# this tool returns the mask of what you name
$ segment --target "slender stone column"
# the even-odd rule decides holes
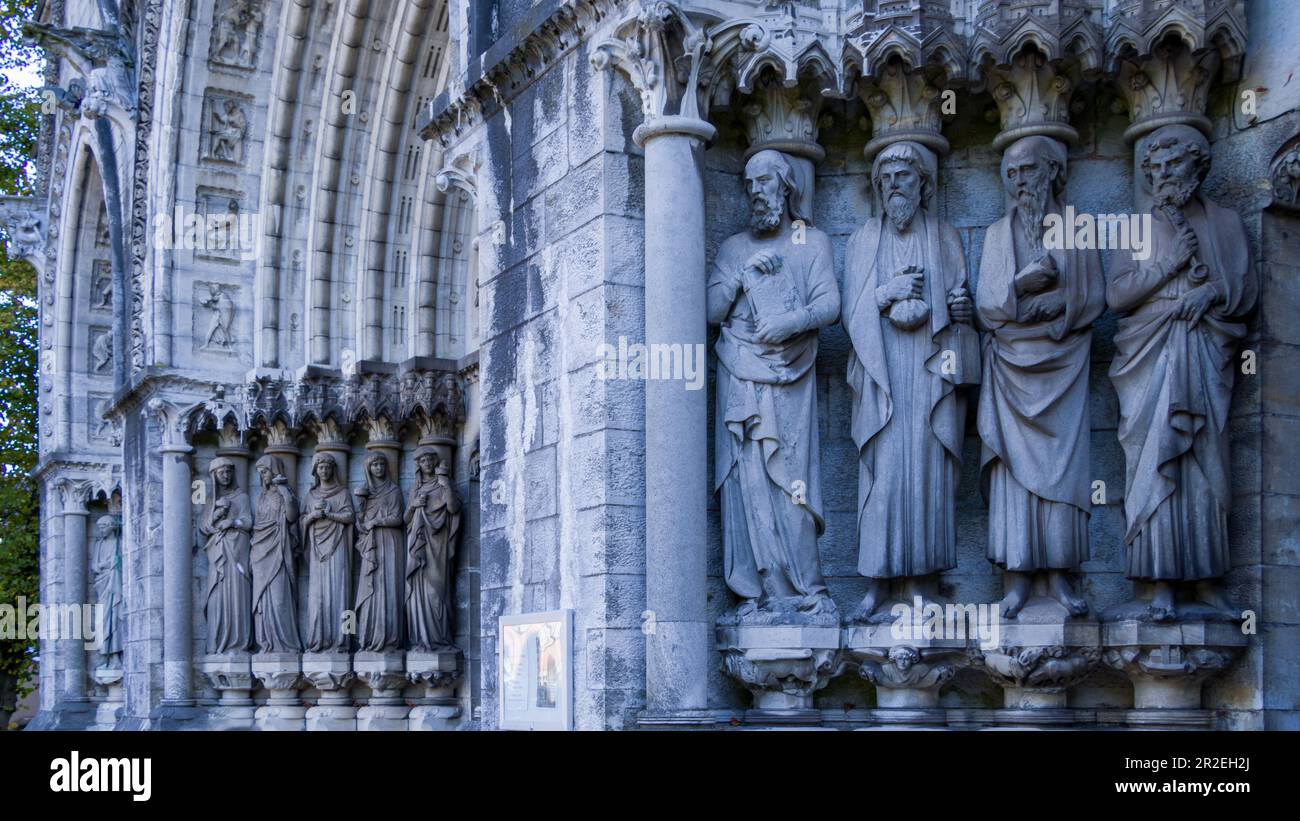
[[[88,561],[86,492],[81,483],[67,481],[61,484],[65,551],[64,558],[64,605],[80,607],[89,602],[87,588]],[[85,642],[87,638],[76,629],[69,634],[61,634],[64,663],[63,702],[71,704],[88,702]],[[60,617],[59,630],[83,626],[85,620],[78,616],[78,624],[72,624],[70,618],[65,620]]]
[[[647,635],[646,672],[647,712],[653,716],[706,709],[709,659],[706,590],[707,503],[709,498],[707,451],[708,391],[687,389],[685,380],[651,380],[646,382],[646,606],[655,629]],[[704,348],[707,336],[702,146],[716,134],[713,125],[693,117],[663,116],[646,121],[633,135],[645,153],[645,340],[648,345],[660,343]]]
[[[149,411],[159,419],[162,435],[161,453],[163,462],[163,612],[164,626],[163,649],[163,705],[169,707],[190,707],[194,705],[193,686],[193,625],[192,576],[193,548],[190,457],[194,449],[185,442],[180,429],[180,410],[156,397],[149,402]]]

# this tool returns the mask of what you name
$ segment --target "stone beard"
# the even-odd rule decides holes
[[[810,227],[803,228],[805,242],[794,243],[792,221],[803,216],[793,209],[800,195],[791,164],[779,152],[764,150],[751,157],[744,172],[751,203],[751,230],[732,236],[722,243],[710,273],[707,295],[708,321],[721,327],[715,349],[718,359],[716,398],[715,487],[721,497],[725,576],[729,588],[744,600],[736,614],[742,617],[756,612],[834,614],[821,569],[816,540],[825,529],[821,505],[815,363],[819,329],[836,321],[840,307],[830,242],[824,233]]]
[[[262,491],[258,497],[252,535],[251,558],[253,585],[253,616],[256,647],[260,653],[302,652],[302,645],[297,618],[297,609],[295,557],[299,551],[298,502],[287,480],[282,460],[276,455],[265,455],[256,462],[255,469],[262,483]]]
[[[1155,200],[1151,257],[1146,263],[1135,260],[1129,252],[1112,252],[1106,301],[1120,315],[1110,373],[1120,404],[1119,439],[1126,456],[1127,577],[1158,583],[1151,614],[1160,621],[1175,617],[1172,582],[1205,582],[1218,579],[1230,569],[1227,513],[1231,498],[1227,425],[1236,364],[1235,353],[1246,332],[1245,319],[1255,306],[1258,286],[1241,217],[1196,194],[1209,164],[1209,144],[1199,132],[1187,126],[1166,126],[1151,135],[1142,166]],[[1197,596],[1217,610],[1229,607],[1216,586],[1203,586]]]
[[[846,259],[842,322],[852,342],[847,378],[853,393],[851,428],[859,459],[858,509],[859,573],[874,580],[922,577],[956,567],[956,495],[965,422],[965,399],[956,387],[979,382],[978,336],[971,326],[964,253],[956,230],[934,217],[921,203],[933,191],[933,155],[919,143],[895,143],[880,154],[873,165],[873,184],[886,213],[867,222],[850,239]],[[874,584],[854,618],[864,619],[884,605],[884,589]],[[920,322],[897,314],[900,302],[918,302]],[[957,299],[956,312],[967,325],[961,327],[948,310]],[[945,360],[945,351],[956,353],[956,361]]]
[[[205,547],[208,564],[208,582],[204,608],[207,625],[207,647],[210,654],[248,651],[252,642],[252,588],[250,572],[250,534],[252,527],[251,508],[248,495],[237,483],[234,462],[223,456],[212,460],[209,469],[213,484],[211,500],[205,510],[198,530],[207,538]]]
[[[343,628],[344,611],[351,606],[351,555],[353,548],[355,512],[351,494],[340,479],[338,466],[333,456],[327,453],[316,453],[312,465],[312,486],[303,505],[302,530],[309,562],[307,650],[311,652],[346,652],[349,648],[349,637]]]
[[[1073,616],[1087,613],[1086,602],[1074,593],[1065,571],[1076,571],[1088,555],[1088,523],[1090,512],[1088,381],[1092,324],[1105,307],[1100,257],[1095,250],[1042,249],[1043,216],[1062,211],[1058,198],[1066,177],[1065,146],[1043,135],[1019,139],[1007,149],[1002,162],[1002,178],[1013,203],[1007,215],[986,229],[975,308],[986,334],[978,426],[982,440],[981,481],[989,502],[989,559],[1010,573],[1002,614],[1013,618],[1029,597],[1031,574],[1048,571],[1050,592]]]

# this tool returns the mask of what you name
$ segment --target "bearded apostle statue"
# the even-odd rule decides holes
[[[1097,251],[1044,247],[1044,218],[1063,212],[1060,199],[1067,177],[1065,145],[1038,134],[1015,141],[1004,153],[1000,174],[1012,201],[1007,215],[987,228],[976,296],[976,316],[985,330],[984,379],[978,412],[978,429],[982,439],[981,481],[989,506],[989,559],[1006,571],[1001,613],[1014,619],[1033,592],[1035,578],[1046,576],[1046,591],[1072,615],[1085,615],[1089,606],[1074,588],[1071,576],[1088,557],[1088,525],[1090,510],[1088,381],[1092,324],[1105,307],[1104,283]]]
[[[741,600],[735,616],[805,614],[811,616],[836,614],[821,571],[817,540],[824,530],[821,499],[815,365],[819,329],[836,321],[841,307],[828,236],[806,224],[807,216],[799,211],[800,191],[790,162],[776,150],[760,150],[746,164],[745,179],[751,207],[750,229],[725,239],[713,264],[707,288],[707,319],[720,328],[715,350],[718,361],[716,396],[715,489],[720,493],[726,583]]]
[[[359,650],[373,652],[401,649],[404,638],[405,598],[404,594],[405,572],[404,515],[401,490],[390,477],[389,460],[382,452],[372,451],[364,461],[366,483],[356,491],[358,513],[356,548],[360,558],[356,603]]]
[[[1157,621],[1172,621],[1182,614],[1175,598],[1179,588],[1187,588],[1197,602],[1189,608],[1207,616],[1236,617],[1222,589],[1221,578],[1230,568],[1227,517],[1231,498],[1227,425],[1238,345],[1246,334],[1245,319],[1255,306],[1258,287],[1241,218],[1197,193],[1210,167],[1210,144],[1200,132],[1185,125],[1169,125],[1152,133],[1140,166],[1153,198],[1151,254],[1141,262],[1129,252],[1112,252],[1107,303],[1120,315],[1110,376],[1120,400],[1119,438],[1126,457],[1127,577],[1155,584],[1146,615]]]
[[[262,653],[302,652],[302,644],[297,619],[297,603],[296,556],[300,550],[298,501],[287,479],[281,457],[266,454],[254,464],[263,489],[257,500],[252,536],[251,555],[253,586],[253,614],[254,634],[257,650]]]
[[[416,451],[417,481],[411,492],[404,518],[406,523],[406,610],[411,650],[430,651],[454,649],[452,622],[454,602],[452,597],[453,563],[461,521],[461,502],[451,485],[448,469],[432,447],[421,447]]]
[[[205,551],[208,562],[208,581],[204,609],[207,626],[207,649],[210,654],[248,651],[252,643],[252,624],[251,620],[252,588],[250,569],[250,536],[253,520],[248,494],[238,486],[235,463],[225,456],[212,459],[209,469],[213,487],[199,527],[200,533],[206,537]]]
[[[351,603],[351,557],[353,546],[355,511],[351,495],[339,475],[337,460],[331,454],[318,452],[312,460],[312,485],[303,505],[302,527],[309,564],[307,651],[316,653],[345,652],[349,650],[349,635],[344,631],[343,616]]]
[[[979,382],[979,350],[962,246],[957,232],[927,207],[934,192],[936,161],[931,151],[916,142],[894,142],[874,159],[871,184],[884,210],[854,233],[847,250],[842,321],[852,343],[847,378],[853,393],[851,432],[859,455],[858,514],[859,572],[870,580],[866,595],[851,621],[889,620],[890,580],[902,580],[901,599],[911,604],[914,595],[932,599],[940,572],[956,567],[956,496],[965,423],[965,395],[958,387]]]
[[[117,516],[105,515],[97,519],[91,557],[92,565],[92,580],[96,603],[102,610],[102,630],[98,647],[106,666],[117,666],[114,657],[121,655],[123,648],[123,587],[120,524]]]

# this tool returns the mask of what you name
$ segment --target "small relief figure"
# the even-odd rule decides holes
[[[199,528],[201,534],[207,537],[205,548],[209,565],[207,590],[204,608],[207,625],[207,647],[210,654],[248,651],[252,642],[252,588],[250,568],[250,534],[253,523],[248,494],[237,484],[235,462],[225,457],[218,457],[212,460],[209,471],[214,486]]]
[[[114,421],[104,417],[111,404],[109,398],[100,398],[94,402],[92,409],[92,417],[90,421],[90,438],[108,441],[115,445],[120,442],[118,427]]]
[[[351,495],[339,475],[338,465],[333,455],[326,453],[316,453],[312,465],[312,486],[305,500],[302,527],[309,564],[307,650],[311,652],[346,652],[349,648],[349,636],[344,631],[344,613],[351,603],[351,555],[353,548],[355,511]]]
[[[239,249],[239,202],[234,199],[228,199],[224,213],[214,214],[208,211],[205,216],[205,226],[206,230],[203,250],[209,254],[228,257]]]
[[[235,305],[227,290],[218,284],[208,284],[209,296],[200,304],[211,311],[207,333],[202,349],[218,348],[224,350],[230,349],[234,343],[233,328],[235,313]]]
[[[98,213],[96,232],[95,245],[99,247],[106,247],[110,245],[111,237],[109,223],[107,217],[107,210],[105,205],[101,203]]]
[[[106,260],[94,260],[92,267],[91,299],[93,308],[102,309],[112,309],[112,275],[110,263]]]
[[[235,163],[242,163],[244,144],[248,126],[247,117],[241,105],[235,100],[214,101],[212,106],[209,129],[210,148],[209,155],[212,159]]]
[[[378,652],[402,647],[405,610],[404,584],[405,580],[404,510],[400,488],[390,477],[388,459],[382,453],[372,452],[365,459],[366,482],[356,493],[359,512],[357,548],[360,558],[356,606],[359,650]]]
[[[1159,128],[1150,138],[1140,166],[1154,199],[1150,258],[1140,262],[1130,251],[1112,251],[1106,301],[1119,316],[1110,375],[1120,403],[1118,438],[1126,456],[1127,577],[1153,585],[1151,600],[1129,602],[1130,613],[1157,621],[1172,621],[1182,616],[1233,620],[1238,614],[1224,592],[1222,578],[1230,568],[1228,513],[1232,500],[1228,420],[1237,364],[1236,351],[1247,333],[1246,319],[1255,307],[1259,287],[1243,222],[1238,214],[1213,202],[1200,191],[1211,163],[1210,144],[1198,130],[1182,124]],[[1177,592],[1185,592],[1195,602],[1176,603]]]
[[[111,366],[114,354],[112,332],[111,330],[105,330],[95,337],[92,347],[92,369],[94,373],[107,373]]]
[[[433,651],[453,648],[452,623],[452,600],[453,563],[460,526],[461,502],[451,485],[448,469],[432,447],[422,447],[416,452],[417,482],[411,493],[405,516],[407,528],[406,600],[410,647],[416,650]]]
[[[259,4],[261,0],[229,0],[214,18],[210,57],[214,62],[248,68],[256,67],[257,44],[264,18],[264,14]]]
[[[118,666],[121,661],[114,658],[122,652],[123,626],[123,615],[122,562],[120,544],[120,527],[117,517],[105,514],[97,520],[92,555],[92,578],[97,604],[102,610],[102,632],[99,637],[99,650],[103,657],[105,666]]]
[[[297,619],[296,555],[300,552],[298,501],[287,479],[281,459],[274,455],[265,455],[256,462],[255,468],[262,484],[262,492],[258,498],[252,534],[251,557],[253,584],[253,616],[256,647],[260,653],[301,652],[302,644]]]

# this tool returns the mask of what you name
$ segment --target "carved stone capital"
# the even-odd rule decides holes
[[[1032,690],[1045,694],[1063,694],[1092,670],[1100,659],[1100,649],[1095,646],[1068,646],[1058,645],[1024,647],[1006,644],[992,649],[976,649],[971,652],[971,665],[980,668],[997,683],[1008,689]]]
[[[859,93],[870,114],[873,138],[864,146],[864,153],[869,160],[891,143],[903,140],[913,141],[925,146],[940,155],[949,151],[949,142],[941,135],[941,90],[921,72],[910,71],[901,60],[895,59],[882,66],[875,75],[863,78],[859,85]]]
[[[707,113],[707,99],[701,101],[701,92],[706,90],[715,69],[712,64],[705,65],[713,44],[704,27],[673,2],[656,0],[621,22],[615,29],[613,38],[597,45],[591,56],[592,66],[598,71],[613,66],[623,72],[641,97],[643,117],[647,120],[674,115],[697,120],[701,119],[701,111]]]
[[[753,707],[746,715],[748,721],[814,722],[819,720],[819,713],[813,707],[813,694],[827,684],[846,667],[841,655],[839,629],[834,627],[787,625],[741,626],[718,626],[716,639],[723,658],[723,671],[743,684],[753,695]]]
[[[1110,71],[1115,71],[1118,88],[1127,103],[1132,124],[1123,135],[1130,144],[1164,125],[1187,124],[1209,134],[1211,125],[1205,114],[1210,85],[1221,69],[1223,81],[1234,81],[1239,74],[1246,41],[1246,23],[1242,0],[1177,0],[1157,3],[1150,0],[1123,0],[1111,13],[1112,24],[1106,43]]]
[[[223,701],[229,700],[228,695],[237,698],[241,696],[246,698],[254,683],[250,656],[242,653],[206,655],[198,663],[200,672],[212,687],[220,692]]]
[[[825,151],[817,142],[822,96],[814,94],[805,94],[798,86],[787,87],[770,80],[760,84],[751,102],[743,108],[746,118],[746,129],[749,141],[748,156],[766,149],[772,149],[817,162],[825,157]]]

